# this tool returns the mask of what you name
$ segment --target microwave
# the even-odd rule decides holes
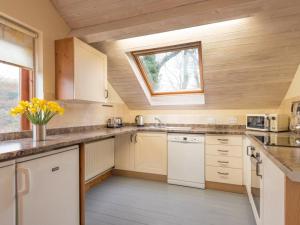
[[[247,114],[246,129],[252,130],[267,131],[277,132],[284,131],[288,131],[289,125],[289,120],[287,115],[279,114]]]

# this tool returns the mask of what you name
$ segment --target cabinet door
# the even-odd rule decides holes
[[[262,225],[285,225],[285,176],[281,170],[269,159],[261,152],[263,165],[262,168],[263,175],[262,182],[261,197],[262,213]]]
[[[122,134],[124,135],[120,135],[116,136],[115,141],[115,169],[126,170],[133,171],[134,169],[134,142],[135,134]]]
[[[111,138],[103,140],[84,144],[85,156],[85,179],[86,181],[91,179],[110,169],[114,166],[114,138]]]
[[[144,133],[142,132],[137,134],[135,148],[135,170],[139,172],[143,172],[148,173],[166,175],[167,173],[167,135],[164,133]]]
[[[101,102],[105,102],[105,94],[107,87],[107,58],[104,54],[93,48],[87,44],[77,39],[74,39],[74,65],[75,74],[74,79],[75,85],[75,99],[82,100]]]
[[[45,156],[43,155],[33,156],[38,158],[31,159],[17,164],[18,202],[18,224],[23,225],[79,225],[79,153],[78,148],[76,149],[67,151],[56,154]]]
[[[14,225],[16,224],[15,205],[15,199],[16,201],[15,194],[15,165],[8,165],[6,162],[4,166],[4,164],[0,165],[0,224],[7,225]]]

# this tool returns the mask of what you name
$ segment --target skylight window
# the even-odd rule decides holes
[[[201,42],[191,43],[178,45],[132,52],[132,54],[151,94],[151,95],[180,94],[203,93],[203,78],[202,59]]]

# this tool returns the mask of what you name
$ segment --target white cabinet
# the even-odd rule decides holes
[[[23,225],[55,225],[59,224],[68,225],[79,225],[79,150],[77,146],[73,146],[48,153],[23,158],[17,161],[17,181],[18,199],[17,203],[18,207],[18,224]]]
[[[123,170],[134,171],[134,160],[135,134],[122,134],[124,135],[120,135],[116,136],[115,141],[115,169]]]
[[[85,158],[85,180],[87,181],[93,178],[110,169],[114,166],[114,138],[110,138],[108,139],[102,140],[88,143],[84,144]]]
[[[140,172],[156,174],[165,175],[167,174],[167,133],[149,132],[139,132],[137,134],[135,148],[135,171]]]
[[[243,152],[242,150],[243,140],[242,136],[238,135],[206,135],[206,144],[205,148],[206,154],[206,160],[205,164],[206,166],[206,181],[213,182],[228,184],[239,185],[241,186],[243,183]]]
[[[76,38],[68,38],[55,41],[56,65],[56,98],[60,100],[78,100],[98,102],[105,102],[108,94],[107,91],[107,56],[96,49]]]
[[[16,206],[15,185],[15,165],[13,161],[8,162],[0,163],[0,224],[7,225],[15,225],[16,223]]]
[[[120,135],[116,137],[115,159],[115,169],[125,170],[139,172],[155,174],[166,175],[167,173],[167,134],[160,132],[139,132],[135,134],[128,134]]]
[[[262,208],[261,225],[284,225],[285,223],[285,176],[283,172],[268,158],[261,152],[262,160],[262,172],[263,174],[261,192],[261,202]]]

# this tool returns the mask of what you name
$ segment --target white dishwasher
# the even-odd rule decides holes
[[[195,134],[170,133],[168,136],[168,183],[192,187],[200,188],[205,189],[205,175],[204,171],[205,167],[204,162],[205,157],[204,148],[204,143],[205,139],[204,135]]]

